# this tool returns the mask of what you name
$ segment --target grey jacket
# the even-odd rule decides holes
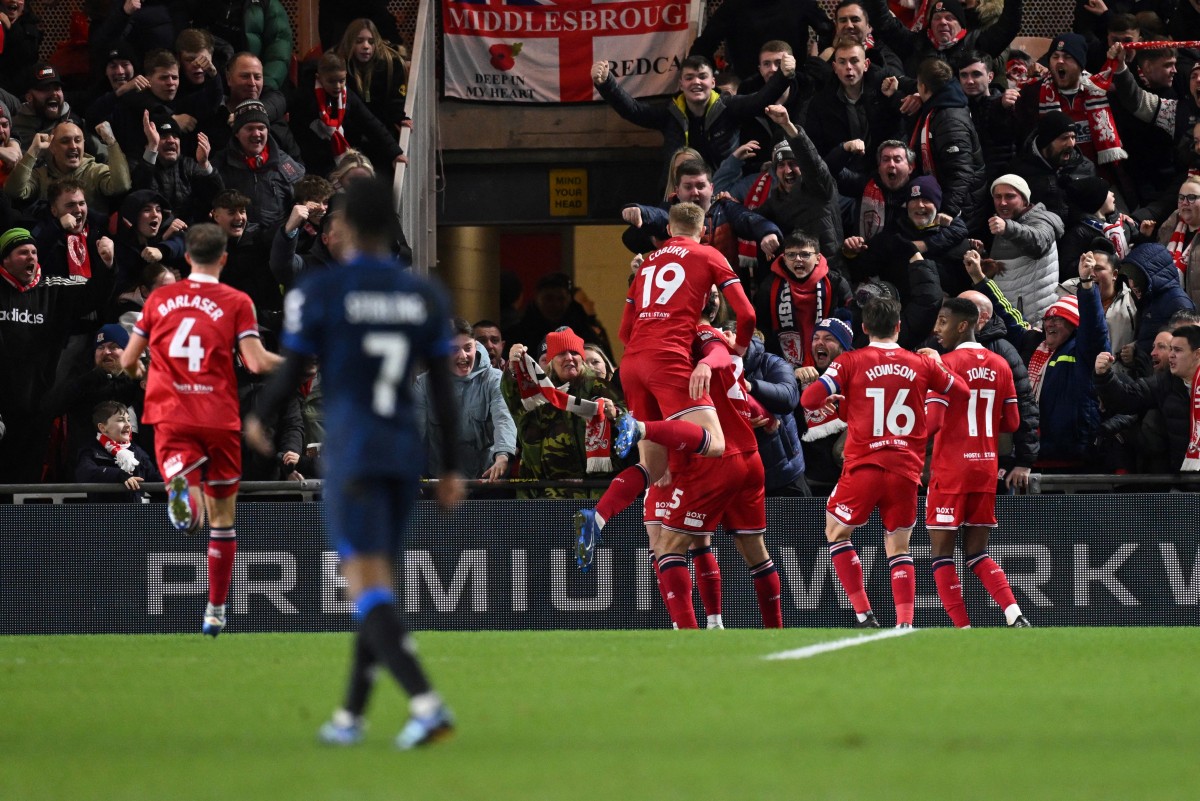
[[[493,463],[497,453],[516,454],[516,426],[502,395],[500,385],[503,371],[491,366],[484,346],[477,342],[474,367],[466,377],[454,378],[460,412],[458,456],[461,473],[468,479],[479,478]],[[414,385],[414,405],[417,419],[429,458],[429,473],[435,477],[441,472],[439,450],[432,444],[440,441],[436,415],[431,406],[426,373],[416,377]]]
[[[1064,224],[1059,216],[1047,210],[1043,204],[1037,202],[1016,220],[1008,220],[1005,231],[996,237],[990,252],[991,257],[1003,263],[1004,269],[993,279],[1010,302],[1014,304],[1027,320],[1040,321],[1048,307],[1057,300],[1058,260],[1056,240],[1064,234]]]

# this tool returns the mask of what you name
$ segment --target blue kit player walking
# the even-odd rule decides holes
[[[319,739],[331,745],[352,745],[363,739],[364,715],[377,666],[388,670],[410,697],[411,717],[395,740],[405,750],[441,739],[452,732],[453,719],[421,667],[395,601],[392,558],[401,545],[416,500],[419,479],[425,461],[413,411],[410,380],[417,366],[428,365],[433,408],[439,411],[443,472],[436,486],[437,500],[448,510],[461,500],[464,486],[456,471],[457,412],[448,359],[451,349],[449,310],[441,290],[434,284],[403,269],[389,253],[395,225],[389,185],[374,181],[359,181],[350,187],[340,208],[331,215],[339,267],[302,274],[285,302],[284,365],[265,389],[259,416],[247,420],[247,438],[261,446],[261,425],[301,383],[305,368],[318,358],[325,390],[324,500],[328,535],[339,553],[349,598],[355,603],[358,628],[345,703],[320,730]]]

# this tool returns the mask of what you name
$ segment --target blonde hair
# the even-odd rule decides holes
[[[698,237],[704,229],[705,211],[698,205],[687,201],[673,205],[669,212],[669,218],[670,234],[680,236],[691,236]]]
[[[373,178],[377,173],[370,159],[360,151],[353,149],[348,149],[337,158],[335,168],[329,173],[329,180],[338,191],[346,189],[343,179],[351,171],[359,168],[367,170]]]
[[[669,160],[669,172],[664,196],[664,200],[670,199],[676,192],[678,185],[677,167],[681,164],[691,160],[695,160],[704,161],[704,157],[694,148],[684,146],[678,149],[672,154]],[[687,157],[681,161],[679,157],[682,155]]]

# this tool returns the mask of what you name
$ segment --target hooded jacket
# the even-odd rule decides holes
[[[761,342],[756,338],[751,340],[748,350],[743,357],[744,375],[752,396],[770,413],[780,418],[780,426],[771,434],[762,427],[754,429],[765,474],[766,490],[770,490],[790,484],[805,474],[805,462],[794,411],[798,405],[800,392],[791,365],[780,357],[767,352]]]
[[[123,292],[140,283],[143,271],[147,264],[140,254],[146,246],[159,249],[163,255],[162,261],[170,266],[182,269],[185,265],[183,257],[186,247],[184,234],[178,234],[167,240],[162,240],[162,233],[173,218],[169,205],[164,197],[157,192],[149,189],[140,189],[130,193],[121,204],[116,223],[117,228],[114,238],[116,286],[118,292]],[[157,234],[144,245],[139,243],[136,228],[137,219],[143,207],[154,202],[159,203],[162,209],[162,219]]]
[[[969,221],[968,228],[982,202],[984,158],[982,148],[968,105],[966,95],[957,81],[952,81],[936,94],[924,102],[917,116],[914,139],[909,145],[917,154],[918,168],[914,173],[934,175],[942,189],[943,201],[939,211],[953,217],[961,214]],[[932,163],[925,164],[919,137],[928,118]]]
[[[1005,231],[996,236],[988,255],[1003,264],[1003,270],[993,279],[1008,300],[1029,320],[1040,321],[1045,311],[1057,298],[1056,287],[1058,283],[1059,271],[1056,241],[1064,232],[1063,220],[1040,203],[1036,203],[1017,218],[1007,220]]]
[[[1139,271],[1146,284],[1141,297],[1137,302],[1140,318],[1137,329],[1137,348],[1147,354],[1152,350],[1154,338],[1175,312],[1183,310],[1196,311],[1196,305],[1180,284],[1179,272],[1169,251],[1158,243],[1145,243],[1133,247],[1122,263],[1121,268],[1123,273],[1131,266]]]
[[[457,395],[460,414],[459,437],[457,450],[460,469],[466,478],[479,478],[493,463],[497,454],[504,453],[513,456],[517,451],[516,426],[501,393],[502,371],[491,366],[486,349],[482,344],[476,343],[474,364],[466,377],[454,376],[453,382]],[[442,472],[439,451],[433,444],[439,442],[441,436],[436,414],[431,405],[427,374],[421,374],[414,382],[414,411],[430,460],[429,473],[435,477]]]

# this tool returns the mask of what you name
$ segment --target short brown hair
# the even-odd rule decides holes
[[[917,82],[921,84],[932,94],[937,94],[955,78],[954,73],[949,65],[945,60],[938,58],[928,58],[920,64],[917,74]]]
[[[150,51],[145,57],[143,68],[143,74],[150,77],[156,70],[179,66],[179,62],[176,56],[172,51],[164,49],[158,49]]]
[[[64,178],[53,182],[48,186],[46,198],[47,202],[52,205],[59,197],[65,193],[79,191],[84,193],[86,198],[86,188],[80,181],[73,178]]]
[[[252,199],[235,189],[226,189],[216,195],[212,203],[212,207],[214,210],[218,208],[229,210],[238,210],[248,208],[252,203]]]
[[[187,229],[186,236],[187,253],[194,263],[208,265],[217,263],[226,250],[228,238],[225,232],[219,227],[212,223],[197,223]]]
[[[347,71],[347,65],[345,60],[341,55],[331,50],[322,54],[317,64],[317,73],[323,75]]]
[[[215,43],[212,34],[205,30],[193,28],[189,28],[180,32],[175,41],[175,49],[177,53],[197,53],[203,50],[214,51]]]
[[[868,335],[883,338],[889,338],[893,336],[901,318],[901,305],[899,301],[891,298],[876,297],[868,301],[862,311],[862,325]]]
[[[107,422],[107,420],[115,414],[128,412],[128,408],[125,404],[112,400],[101,402],[94,407],[92,415],[92,420],[93,424],[98,426]]]

